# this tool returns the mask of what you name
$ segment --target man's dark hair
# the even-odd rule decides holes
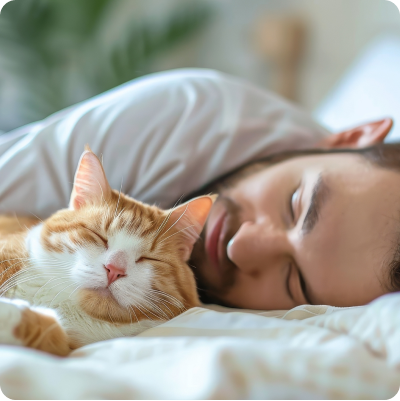
[[[232,187],[235,183],[272,165],[296,157],[312,155],[335,154],[357,154],[363,157],[369,162],[376,166],[398,172],[400,173],[400,143],[392,144],[379,144],[371,147],[351,149],[312,149],[286,152],[275,154],[259,160],[251,162],[217,178],[189,196],[184,200],[188,200],[194,197],[210,193],[218,193],[225,188]],[[388,279],[387,292],[393,292],[400,291],[400,229],[398,239],[394,246],[393,256],[388,266]]]

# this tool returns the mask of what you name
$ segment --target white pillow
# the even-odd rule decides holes
[[[182,194],[186,195],[220,175],[242,164],[288,148],[307,148],[328,134],[305,113],[274,95],[219,72],[207,70],[177,70],[148,76],[133,81],[54,115],[40,122],[19,129],[0,138],[0,212],[34,213],[42,217],[68,205],[76,167],[85,144],[89,144],[94,152],[103,158],[104,167],[112,187],[123,191],[142,201],[169,208]]]

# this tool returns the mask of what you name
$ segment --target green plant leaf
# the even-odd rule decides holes
[[[202,2],[193,1],[181,3],[162,19],[132,17],[114,42],[105,44],[101,32],[104,27],[104,22],[115,25],[115,21],[108,20],[108,11],[116,4],[116,0],[15,0],[5,5],[0,17],[0,80],[5,84],[13,85],[14,90],[18,91],[18,104],[10,105],[0,98],[2,108],[18,107],[21,117],[20,125],[40,119],[72,104],[110,89],[149,72],[155,59],[161,56],[177,45],[186,41],[201,28],[205,26],[211,15],[211,10]],[[0,120],[0,130],[4,126]]]

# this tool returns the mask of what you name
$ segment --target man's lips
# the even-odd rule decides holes
[[[216,222],[210,230],[210,232],[206,239],[206,249],[209,256],[211,260],[217,268],[220,268],[221,254],[221,233],[224,221],[227,214],[225,210],[216,218]]]

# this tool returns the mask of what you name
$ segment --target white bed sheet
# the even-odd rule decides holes
[[[76,351],[65,360],[29,350],[0,346],[0,386],[5,395],[13,399],[216,399],[224,398],[239,399],[251,398],[276,399],[389,399],[397,393],[400,385],[400,294],[391,294],[380,298],[367,306],[343,309],[320,306],[299,307],[287,312],[260,313],[220,312],[203,308],[195,308],[165,324],[146,331],[137,337],[116,339],[91,345]]]

